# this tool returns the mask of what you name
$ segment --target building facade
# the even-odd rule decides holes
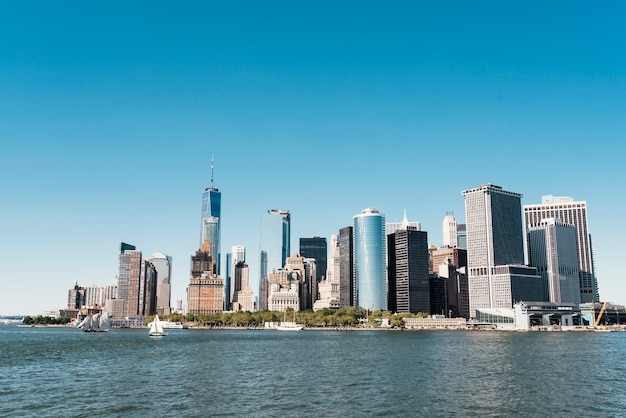
[[[344,308],[350,306],[356,306],[356,284],[354,274],[354,262],[353,227],[349,226],[340,229],[338,237],[339,261],[339,279],[340,307]]]
[[[527,231],[540,225],[543,219],[552,218],[558,218],[564,223],[574,226],[576,233],[576,239],[579,274],[579,284],[582,303],[599,301],[598,286],[595,271],[594,259],[591,236],[589,232],[587,205],[586,201],[576,201],[571,197],[557,197],[549,195],[542,197],[542,204],[524,205],[525,226]]]
[[[536,267],[545,284],[546,301],[557,303],[570,303],[580,305],[581,299],[575,227],[563,223],[556,218],[543,219],[538,226],[529,228],[527,236],[529,264]]]
[[[429,259],[427,232],[409,228],[399,229],[387,236],[388,268],[388,304],[387,309],[395,313],[431,313],[431,303],[429,279]]]
[[[249,285],[249,269],[247,264],[243,261],[238,261],[234,268],[234,276],[233,285],[234,291],[232,301],[232,311],[245,311],[254,312],[254,303],[253,292]]]
[[[220,274],[220,260],[221,256],[220,245],[221,223],[221,193],[218,189],[214,187],[214,162],[212,158],[211,171],[211,177],[210,186],[205,189],[202,194],[201,217],[201,224],[200,247],[208,239],[211,243],[211,255],[216,265],[216,269],[215,274]]]
[[[167,315],[171,313],[171,281],[172,261],[172,257],[168,256],[161,252],[157,252],[147,259],[153,264],[156,270],[157,274],[156,305],[156,313],[160,315]]]
[[[385,216],[376,209],[372,208],[367,208],[353,217],[354,227],[353,233],[354,251],[354,264],[357,293],[357,305],[370,310],[387,310],[386,246],[385,223]]]
[[[328,251],[326,238],[316,236],[311,238],[300,238],[299,243],[299,247],[300,255],[303,257],[314,259],[316,264],[316,279],[317,283],[321,282],[327,275],[327,257]]]
[[[456,219],[452,213],[449,213],[444,217],[442,226],[443,232],[443,247],[458,247],[458,237],[457,224]]]
[[[470,316],[474,316],[477,308],[512,308],[513,300],[512,285],[511,269],[504,266],[524,266],[523,234],[522,229],[521,194],[504,190],[502,187],[491,184],[487,184],[476,188],[466,190],[462,192],[465,200],[467,248],[468,279],[470,306]]]
[[[211,255],[211,244],[209,239],[205,239],[202,248],[198,250],[191,258],[191,276],[187,291],[188,312],[192,314],[203,314],[223,312],[225,303],[225,286],[223,278],[219,276],[215,273],[216,268],[215,263]]]
[[[272,209],[261,216],[260,251],[259,301],[259,310],[267,310],[267,302],[268,290],[265,286],[265,278],[272,270],[284,267],[286,260],[290,253],[290,242],[291,238],[290,229],[291,222],[290,217],[290,212],[286,210],[282,210]]]
[[[141,276],[142,259],[142,255],[141,251],[136,250],[135,246],[121,242],[120,246],[118,284],[118,290],[117,299],[123,301],[123,311],[122,315],[126,317],[138,316],[139,306],[139,292]]]

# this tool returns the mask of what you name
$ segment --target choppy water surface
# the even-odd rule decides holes
[[[488,416],[561,417],[580,416],[617,417],[626,415],[626,333],[544,332],[470,332],[448,331],[425,332],[339,331],[309,331],[297,332],[226,330],[173,330],[163,339],[148,338],[147,330],[114,329],[104,334],[93,334],[65,328],[23,328],[15,326],[0,326],[0,416],[57,416],[61,417],[126,416],[172,416],[193,417],[216,416]]]

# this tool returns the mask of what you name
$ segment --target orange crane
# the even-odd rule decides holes
[[[601,309],[596,319],[594,326],[594,328],[597,328],[601,321],[602,317],[603,314],[606,308],[607,302],[604,302],[602,305]]]

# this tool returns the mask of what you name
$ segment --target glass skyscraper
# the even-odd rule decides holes
[[[327,262],[327,243],[326,238],[320,237],[313,237],[311,238],[300,238],[300,255],[303,257],[315,259],[316,267],[316,280],[318,283],[322,281],[322,279],[326,278]]]
[[[550,218],[542,220],[538,226],[530,228],[527,233],[529,264],[537,268],[544,281],[546,296],[546,300],[557,303],[570,303],[580,305],[581,299],[576,239],[576,230],[574,226],[562,223],[558,218]]]
[[[524,205],[524,211],[525,223],[527,231],[540,225],[544,219],[553,218],[558,218],[564,223],[574,226],[576,233],[576,240],[577,246],[581,302],[586,303],[599,301],[598,286],[595,271],[594,257],[591,236],[589,232],[586,201],[575,201],[572,197],[547,195],[542,197],[542,204]]]
[[[280,210],[272,209],[265,214],[261,215],[260,248],[260,265],[259,288],[259,309],[263,310],[267,309],[267,290],[265,287],[265,277],[275,269],[283,268],[290,251],[290,212],[286,210]]]
[[[385,216],[375,209],[367,208],[353,218],[355,276],[357,288],[357,305],[370,310],[387,310],[386,248],[385,223]]]
[[[521,194],[505,190],[493,184],[488,184],[475,188],[466,190],[462,192],[465,199],[468,277],[470,308],[470,316],[475,317],[477,308],[512,308],[514,302],[524,300],[537,301],[542,299],[543,292],[540,278],[537,274],[536,269],[524,266],[524,257],[521,204]]]
[[[206,239],[209,239],[211,246],[211,255],[216,265],[216,274],[220,274],[220,260],[221,256],[220,245],[221,205],[221,195],[220,190],[214,187],[213,172],[213,161],[212,159],[211,176],[211,185],[203,191],[202,196],[201,219],[201,225],[200,248]]]

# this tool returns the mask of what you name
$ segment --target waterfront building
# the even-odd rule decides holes
[[[581,303],[581,298],[576,240],[576,231],[574,226],[562,223],[559,219],[550,218],[542,220],[538,226],[529,228],[527,236],[529,264],[537,268],[544,281],[546,297],[544,300],[557,303],[572,303],[577,305]]]
[[[626,323],[626,307],[623,305],[619,305],[612,303],[589,302],[580,304],[581,318],[581,325],[586,326],[595,326],[596,322],[598,322],[598,326],[625,325]]]
[[[156,313],[160,315],[167,315],[171,313],[171,281],[172,261],[172,257],[167,255],[162,252],[157,252],[147,259],[155,267],[157,274],[156,303]]]
[[[315,259],[303,257],[298,254],[292,254],[286,261],[284,270],[286,270],[291,278],[291,283],[297,283],[300,297],[299,307],[303,310],[307,310],[312,309],[317,296],[318,291],[316,277],[316,264]]]
[[[356,284],[354,274],[354,262],[353,227],[349,226],[340,229],[337,244],[339,248],[339,279],[340,307],[343,308],[350,306],[356,306]]]
[[[221,193],[218,189],[214,187],[214,160],[212,157],[211,166],[211,174],[210,187],[205,188],[202,194],[201,217],[201,223],[200,246],[208,239],[212,244],[211,255],[216,265],[216,270],[212,273],[220,275],[220,260],[221,256],[220,247],[221,221]]]
[[[314,259],[316,264],[316,279],[317,283],[321,282],[326,277],[327,271],[327,255],[328,251],[326,238],[316,236],[311,238],[300,238],[299,243],[299,253],[302,257]]]
[[[579,284],[582,303],[599,301],[597,280],[595,274],[595,267],[591,236],[589,232],[587,205],[586,201],[576,201],[571,197],[559,197],[548,195],[542,197],[542,204],[524,205],[524,215],[526,230],[540,226],[543,219],[552,218],[558,218],[564,223],[574,226],[576,233],[577,254],[579,274]]]
[[[385,216],[376,209],[372,208],[366,208],[359,214],[353,216],[354,251],[354,264],[357,294],[357,306],[372,310],[387,310],[386,247],[385,224]]]
[[[296,283],[292,283],[289,287],[283,287],[275,283],[270,286],[268,298],[268,310],[273,311],[278,311],[283,312],[290,308],[295,311],[300,311],[300,299],[298,290],[298,286]]]
[[[431,300],[429,280],[429,258],[427,232],[414,229],[405,222],[404,226],[387,236],[388,272],[388,300],[387,309],[395,313],[416,313],[423,312],[431,314]]]
[[[458,247],[458,234],[456,218],[454,217],[453,213],[447,213],[443,220],[443,247]]]
[[[120,246],[118,284],[118,290],[117,299],[123,300],[124,306],[122,313],[122,317],[129,317],[138,315],[139,307],[139,292],[141,276],[142,259],[142,255],[141,251],[136,250],[135,246],[122,242]]]
[[[477,308],[512,308],[513,303],[524,300],[542,300],[541,279],[536,273],[536,269],[524,266],[524,257],[521,206],[521,194],[504,190],[502,187],[491,184],[485,185],[464,191],[466,217],[468,278],[470,306],[470,316],[474,317]]]
[[[234,277],[233,286],[234,290],[232,302],[232,311],[247,311],[251,312],[254,311],[254,301],[252,289],[249,285],[249,269],[247,264],[243,261],[238,261],[234,269]]]
[[[225,295],[223,278],[215,274],[215,263],[211,255],[211,243],[207,238],[201,247],[191,258],[191,276],[189,285],[187,290],[188,308],[188,312],[194,314],[216,313],[223,312]]]
[[[260,251],[259,303],[259,310],[267,310],[267,303],[268,289],[264,287],[266,283],[265,277],[275,269],[280,269],[284,267],[287,258],[290,253],[290,227],[291,223],[289,211],[273,209],[262,215],[261,216]]]
[[[192,314],[200,314],[219,313],[223,312],[224,300],[224,280],[220,277],[214,274],[208,272],[204,272],[198,277],[191,277],[188,289],[188,312]]]

